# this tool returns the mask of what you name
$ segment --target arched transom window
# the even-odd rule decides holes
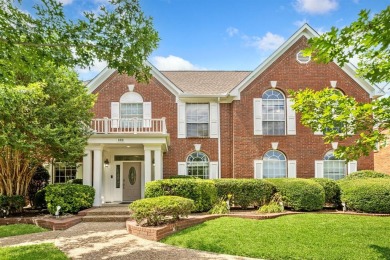
[[[286,131],[286,127],[285,119],[286,121],[285,101],[285,97],[280,91],[272,89],[265,91],[262,97],[262,126],[264,135],[285,135]]]
[[[204,179],[208,179],[209,177],[209,159],[208,157],[205,153],[198,151],[190,154],[187,158],[186,165],[187,163],[187,174],[191,176],[193,176]]]
[[[277,150],[270,150],[264,154],[263,161],[263,177],[266,178],[282,178],[287,177],[286,157],[283,153]]]
[[[336,157],[335,156],[333,152],[334,151],[330,151],[325,154],[324,159],[324,178],[328,178],[336,180],[340,179],[345,177],[346,173],[346,165],[344,160],[341,160]]]

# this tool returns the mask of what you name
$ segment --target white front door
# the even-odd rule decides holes
[[[122,195],[122,200],[125,201],[134,201],[140,199],[141,199],[141,163],[139,162],[125,162],[123,163],[122,180],[123,186]]]

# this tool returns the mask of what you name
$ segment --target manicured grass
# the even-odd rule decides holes
[[[66,255],[52,244],[48,243],[44,243],[44,244],[24,246],[8,247],[0,248],[0,259],[5,260],[15,260],[19,259],[23,260],[42,259],[58,260],[69,259]]]
[[[0,228],[0,238],[2,237],[6,237],[20,235],[33,233],[44,232],[49,230],[33,225],[27,224],[14,224],[12,225],[1,225]]]
[[[219,253],[269,259],[390,259],[390,217],[382,217],[360,216],[328,214],[300,214],[280,217],[275,219],[263,220],[257,220],[223,217],[184,230],[164,239],[162,242],[173,245]]]

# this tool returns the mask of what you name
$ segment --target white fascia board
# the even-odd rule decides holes
[[[147,67],[148,65],[151,69],[152,76],[154,77],[167,88],[170,92],[176,96],[183,93],[183,91],[176,86],[155,67],[148,61],[146,61]]]
[[[86,86],[88,90],[89,93],[92,93],[97,88],[107,79],[116,71],[115,69],[111,69],[107,67],[105,67],[102,71],[91,80]]]
[[[248,85],[262,73],[276,60],[288,49],[300,38],[304,36],[309,39],[309,38],[319,36],[319,34],[307,24],[305,24],[286,41],[270,56],[264,61],[250,74],[238,85],[232,90],[229,95],[236,96],[236,100],[240,100],[240,92],[245,89]]]

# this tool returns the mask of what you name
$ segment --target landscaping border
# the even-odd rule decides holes
[[[27,217],[13,217],[0,219],[0,225],[21,224],[32,224],[45,228],[53,230],[64,230],[69,228],[83,221],[81,216],[73,216],[71,217],[63,218],[55,219],[57,218],[53,218]]]

